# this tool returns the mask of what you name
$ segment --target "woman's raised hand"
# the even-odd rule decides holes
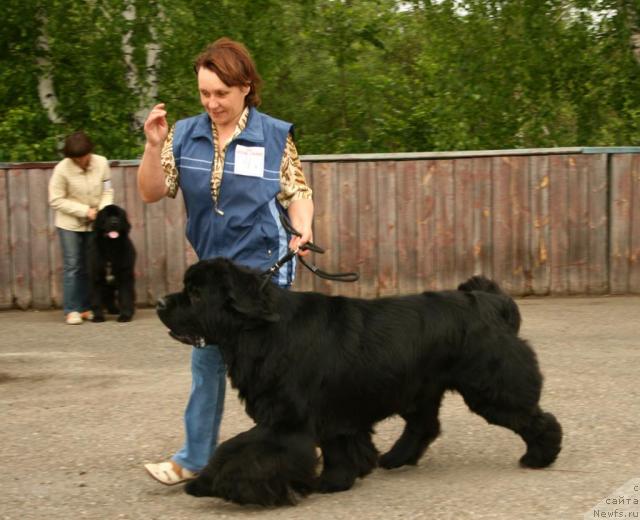
[[[146,120],[144,126],[144,131],[146,138],[148,144],[152,146],[159,146],[163,144],[168,134],[169,129],[166,117],[167,112],[166,112],[164,103],[159,103],[153,107]]]

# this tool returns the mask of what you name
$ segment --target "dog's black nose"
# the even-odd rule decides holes
[[[166,301],[164,298],[159,298],[157,301],[156,305],[156,309],[159,310],[165,310],[167,306]]]

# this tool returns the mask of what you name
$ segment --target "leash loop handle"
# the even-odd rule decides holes
[[[314,265],[310,265],[305,261],[303,257],[299,257],[299,261],[308,269],[317,276],[321,278],[334,281],[345,282],[355,282],[359,280],[359,274],[354,272],[332,273],[328,273],[322,270]]]
[[[324,249],[310,241],[293,250],[289,248],[287,253],[274,264],[274,265],[262,274],[265,278],[261,285],[260,289],[264,288],[274,274],[286,263],[298,254],[299,251],[310,251],[321,254],[326,253]],[[315,275],[321,278],[334,281],[345,282],[354,282],[359,280],[359,274],[354,272],[334,273],[328,273],[320,269],[316,265],[311,265],[305,261],[303,257],[299,257],[300,262]],[[301,233],[294,228],[284,214],[280,214],[280,219],[281,223],[287,232],[298,237],[302,237]]]

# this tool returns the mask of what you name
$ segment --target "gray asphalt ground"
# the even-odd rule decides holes
[[[564,447],[556,464],[546,470],[525,470],[516,464],[525,449],[520,439],[509,431],[486,424],[483,419],[469,412],[458,394],[447,395],[441,414],[443,433],[417,466],[388,471],[378,469],[345,493],[309,496],[296,506],[277,509],[238,506],[210,498],[197,499],[184,494],[181,486],[167,488],[148,477],[142,467],[145,462],[165,460],[182,444],[182,412],[190,388],[188,348],[171,340],[151,309],[140,310],[132,323],[120,324],[112,320],[102,324],[64,325],[60,311],[8,311],[0,313],[0,519],[191,519],[214,518],[309,519],[568,519],[601,518],[590,509],[630,480],[640,478],[640,384],[640,297],[602,297],[594,298],[547,298],[518,300],[524,319],[522,335],[533,343],[546,377],[542,406],[557,415],[565,431]],[[252,426],[233,390],[229,389],[221,435],[224,440]],[[381,451],[389,448],[403,427],[398,418],[379,423],[374,441]],[[623,513],[638,519],[640,513]]]

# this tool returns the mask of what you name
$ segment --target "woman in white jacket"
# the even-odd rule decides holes
[[[55,166],[49,185],[49,203],[55,211],[55,223],[60,237],[63,255],[63,305],[66,323],[71,324],[81,324],[84,319],[91,319],[89,290],[90,284],[87,263],[87,252],[92,232],[93,223],[99,210],[113,202],[113,192],[108,161],[104,156],[92,154],[93,142],[82,132],[76,132],[66,137],[63,151],[65,158]]]

